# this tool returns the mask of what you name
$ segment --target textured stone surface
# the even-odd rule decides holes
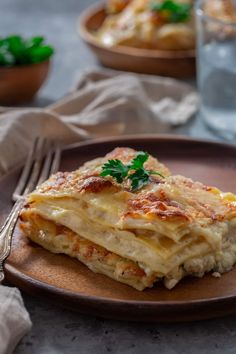
[[[218,353],[232,354],[236,352],[236,317],[185,324],[143,324],[122,322],[99,319],[85,316],[62,309],[55,304],[48,303],[46,299],[41,301],[23,293],[24,300],[33,321],[33,330],[21,341],[14,354],[71,354],[76,353],[85,354],[120,353],[124,354],[149,353],[155,353],[159,352],[168,354],[177,353],[181,354]],[[56,52],[50,77],[33,104],[42,106],[55,100],[66,94],[70,88],[77,75],[84,69],[97,65],[95,59],[79,38],[76,32],[76,25],[77,17],[82,10],[94,1],[90,0],[0,0],[0,7],[1,18],[0,25],[0,35],[5,35],[11,33],[21,33],[26,35],[37,34],[44,34],[56,48]],[[215,139],[214,135],[205,128],[200,118],[194,119],[185,127],[173,129],[170,133],[185,134],[197,137]]]
[[[14,354],[78,354],[101,354],[105,353],[116,354],[152,354],[156,353],[175,354],[219,354],[221,353],[234,354],[236,346],[236,322],[235,318],[227,318],[219,320],[211,320],[202,322],[170,324],[149,324],[125,322],[114,321],[97,318],[93,318],[70,312],[51,305],[45,301],[39,301],[28,296],[24,296],[27,307],[30,313],[34,325],[31,333],[22,340]]]

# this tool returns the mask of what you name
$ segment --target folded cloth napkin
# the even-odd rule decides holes
[[[184,124],[196,112],[198,104],[198,96],[191,86],[173,79],[106,70],[91,70],[81,74],[71,93],[58,102],[45,108],[39,108],[35,109],[29,108],[15,109],[0,107],[0,175],[18,163],[23,161],[32,142],[36,136],[43,136],[60,139],[65,143],[69,143],[90,138],[99,137],[141,133],[157,133],[166,132],[171,125]]]
[[[25,308],[23,302],[22,298],[18,289],[4,286],[0,286],[0,354],[8,354],[12,353],[20,339],[30,330],[31,326],[31,322],[28,313]]]

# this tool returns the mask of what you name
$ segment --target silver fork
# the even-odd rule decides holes
[[[59,167],[61,150],[59,146],[60,145],[43,138],[37,138],[34,143],[29,153],[24,167],[12,197],[12,199],[15,203],[8,217],[0,230],[0,284],[4,278],[4,271],[3,266],[4,262],[10,254],[12,237],[14,229],[16,225],[19,214],[24,204],[27,194],[34,190],[36,186],[44,181],[53,173],[57,172]]]

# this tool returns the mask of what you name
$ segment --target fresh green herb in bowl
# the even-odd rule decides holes
[[[26,65],[38,63],[48,60],[54,53],[54,49],[50,46],[45,44],[45,40],[43,36],[38,36],[26,39],[19,35],[13,35],[3,38],[0,37],[0,66],[7,66],[7,67],[11,66]]]
[[[50,63],[50,59],[54,52],[53,48],[45,43],[45,39],[41,36],[37,36],[30,38],[24,38],[18,34],[5,37],[0,37],[0,104],[5,105],[12,105],[26,103],[31,101],[45,80],[48,74]]]

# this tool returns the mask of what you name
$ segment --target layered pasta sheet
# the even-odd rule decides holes
[[[90,161],[74,172],[58,172],[29,195],[24,209],[21,214],[21,226],[26,235],[35,242],[55,253],[63,253],[77,258],[92,270],[142,290],[146,287],[152,287],[155,282],[161,279],[168,288],[173,288],[185,275],[201,276],[210,271],[222,273],[231,269],[236,260],[236,196],[230,193],[223,193],[216,188],[207,186],[182,176],[171,176],[169,169],[151,156],[145,164],[145,168],[160,172],[165,178],[153,174],[148,184],[136,192],[132,191],[128,182],[118,183],[111,177],[100,177],[102,165],[110,159],[118,159],[127,164],[135,157],[137,152],[128,148],[117,148],[104,157]]]

